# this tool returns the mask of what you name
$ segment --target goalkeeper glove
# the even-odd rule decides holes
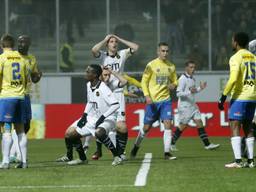
[[[228,96],[226,96],[222,94],[222,95],[218,102],[218,106],[219,110],[224,110],[224,103],[227,97]]]
[[[77,124],[78,127],[81,128],[86,124],[87,120],[87,115],[85,112],[80,119]]]
[[[97,120],[96,125],[96,129],[102,122],[103,124],[103,122],[105,119],[104,115],[101,115],[99,119]]]

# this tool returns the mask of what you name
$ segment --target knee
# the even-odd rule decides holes
[[[144,125],[142,131],[140,132],[143,132],[145,134],[149,132],[151,126],[149,125]]]
[[[70,127],[66,130],[65,134],[65,138],[71,138],[73,134],[73,132],[76,130],[74,128]]]
[[[123,122],[119,122],[118,124],[117,122],[116,129],[117,131],[121,133],[127,133],[127,127],[125,123]]]

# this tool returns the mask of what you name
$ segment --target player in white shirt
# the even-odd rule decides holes
[[[101,74],[101,79],[110,89],[112,91],[118,88],[123,88],[127,83],[127,81],[121,74],[106,68],[104,69],[103,67],[102,76]],[[85,153],[89,148],[89,143],[92,137],[93,136],[87,136],[89,137],[85,137],[85,140],[83,146]],[[113,133],[112,130],[109,134],[109,136],[113,143],[116,145],[116,140],[115,136],[116,136],[115,130]],[[97,141],[97,145],[99,142],[101,145],[101,142]],[[117,78],[118,80],[118,81],[116,80]],[[114,94],[115,96],[115,93]]]
[[[193,120],[198,128],[198,133],[204,145],[205,149],[211,150],[219,147],[219,144],[216,144],[210,143],[206,132],[205,131],[198,106],[196,103],[195,98],[195,94],[203,90],[207,86],[206,82],[200,82],[200,86],[196,87],[195,79],[193,76],[196,66],[195,62],[190,60],[186,62],[185,67],[185,73],[180,76],[178,85],[177,90],[178,104],[179,126],[176,130],[173,136],[172,141],[171,150],[173,151],[177,151],[177,149],[175,145],[182,133],[186,128],[190,120]]]
[[[116,113],[119,107],[119,103],[108,86],[98,78],[101,76],[102,72],[101,66],[92,64],[87,67],[86,72],[85,78],[89,81],[87,84],[87,104],[83,114],[81,118],[75,121],[67,130],[65,134],[65,140],[67,152],[68,164],[71,165],[84,164],[88,162],[82,146],[81,137],[92,135],[99,139],[112,153],[114,157],[114,161],[112,163],[113,166],[119,165],[122,161],[120,157],[121,154],[114,145],[108,136],[109,131],[115,129],[115,125],[117,116]],[[75,147],[79,155],[79,159],[73,160],[73,146]]]
[[[124,71],[124,66],[126,61],[133,53],[137,51],[139,46],[135,43],[125,40],[113,34],[109,34],[101,41],[95,45],[92,49],[92,53],[95,58],[98,58],[100,64],[105,68],[109,68],[113,71],[121,73]],[[118,114],[116,126],[116,140],[119,144],[123,153],[124,153],[128,138],[128,132],[125,120],[125,99],[124,97],[123,88],[116,88],[113,92],[118,99],[120,106],[118,110]],[[97,143],[97,150],[94,154],[92,158],[96,160],[102,156],[101,145],[100,143]],[[120,42],[124,44],[130,48],[118,50],[118,43]],[[106,45],[107,51],[102,51],[101,49]],[[124,158],[126,157],[123,155],[121,156]],[[119,80],[115,77],[116,81]]]

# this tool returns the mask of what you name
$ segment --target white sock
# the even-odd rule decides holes
[[[135,144],[138,148],[139,147],[141,143],[145,136],[145,132],[142,130],[140,130],[138,135],[135,141]]]
[[[236,137],[231,137],[231,143],[233,151],[235,158],[236,159],[241,159],[241,137],[239,136],[234,136]]]
[[[254,155],[253,157],[254,153],[253,155],[254,149],[254,139],[255,141],[254,137],[248,137],[250,138],[246,138],[246,143],[248,154],[248,159],[253,159]]]
[[[16,155],[17,159],[21,159],[19,158],[21,157],[20,150],[18,142],[18,137],[15,130],[13,130],[12,133],[12,138],[13,142],[10,152],[10,157],[15,157]]]
[[[21,155],[21,159],[23,163],[26,163],[27,161],[27,137],[25,133],[24,132],[19,134],[18,133],[19,148],[20,146]]]
[[[116,132],[110,131],[108,135],[111,141],[114,145],[116,148]]]
[[[9,160],[9,156],[12,143],[12,140],[11,133],[7,132],[8,133],[3,133],[2,138],[2,154],[3,158],[2,163],[8,163],[8,165],[10,161]]]
[[[170,148],[172,136],[172,131],[170,130],[164,129],[163,139],[164,145],[164,152],[170,152]]]
[[[88,135],[90,136],[86,136],[84,140],[83,149],[85,147],[89,147],[89,144],[92,137],[92,135]]]

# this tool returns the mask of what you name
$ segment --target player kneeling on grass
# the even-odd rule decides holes
[[[175,144],[181,135],[182,133],[186,128],[188,124],[191,119],[194,121],[198,128],[198,133],[204,145],[207,150],[215,149],[219,147],[219,144],[215,144],[211,143],[210,142],[203,126],[203,123],[201,119],[201,115],[198,107],[195,101],[195,94],[199,92],[204,89],[205,89],[206,85],[206,82],[201,82],[199,87],[197,88],[196,89],[195,79],[193,76],[195,69],[196,65],[194,61],[187,61],[185,64],[185,73],[180,76],[178,85],[177,90],[177,97],[179,98],[178,102],[179,126],[176,130],[173,136],[172,141],[171,150],[173,151],[177,151]]]
[[[112,163],[113,166],[119,165],[122,161],[120,157],[121,154],[117,146],[116,148],[108,136],[109,131],[113,130],[115,128],[116,116],[116,112],[119,107],[119,103],[118,102],[109,88],[106,84],[99,79],[102,73],[102,68],[98,65],[89,65],[86,70],[85,77],[89,82],[87,84],[87,104],[84,112],[81,118],[73,123],[67,130],[65,134],[65,141],[66,145],[67,153],[66,157],[62,157],[56,161],[68,161],[68,164],[71,165],[84,164],[88,162],[82,146],[81,137],[92,135],[94,136],[108,148],[112,153],[114,157],[114,161]],[[79,155],[79,159],[73,160],[73,146],[75,147]]]

